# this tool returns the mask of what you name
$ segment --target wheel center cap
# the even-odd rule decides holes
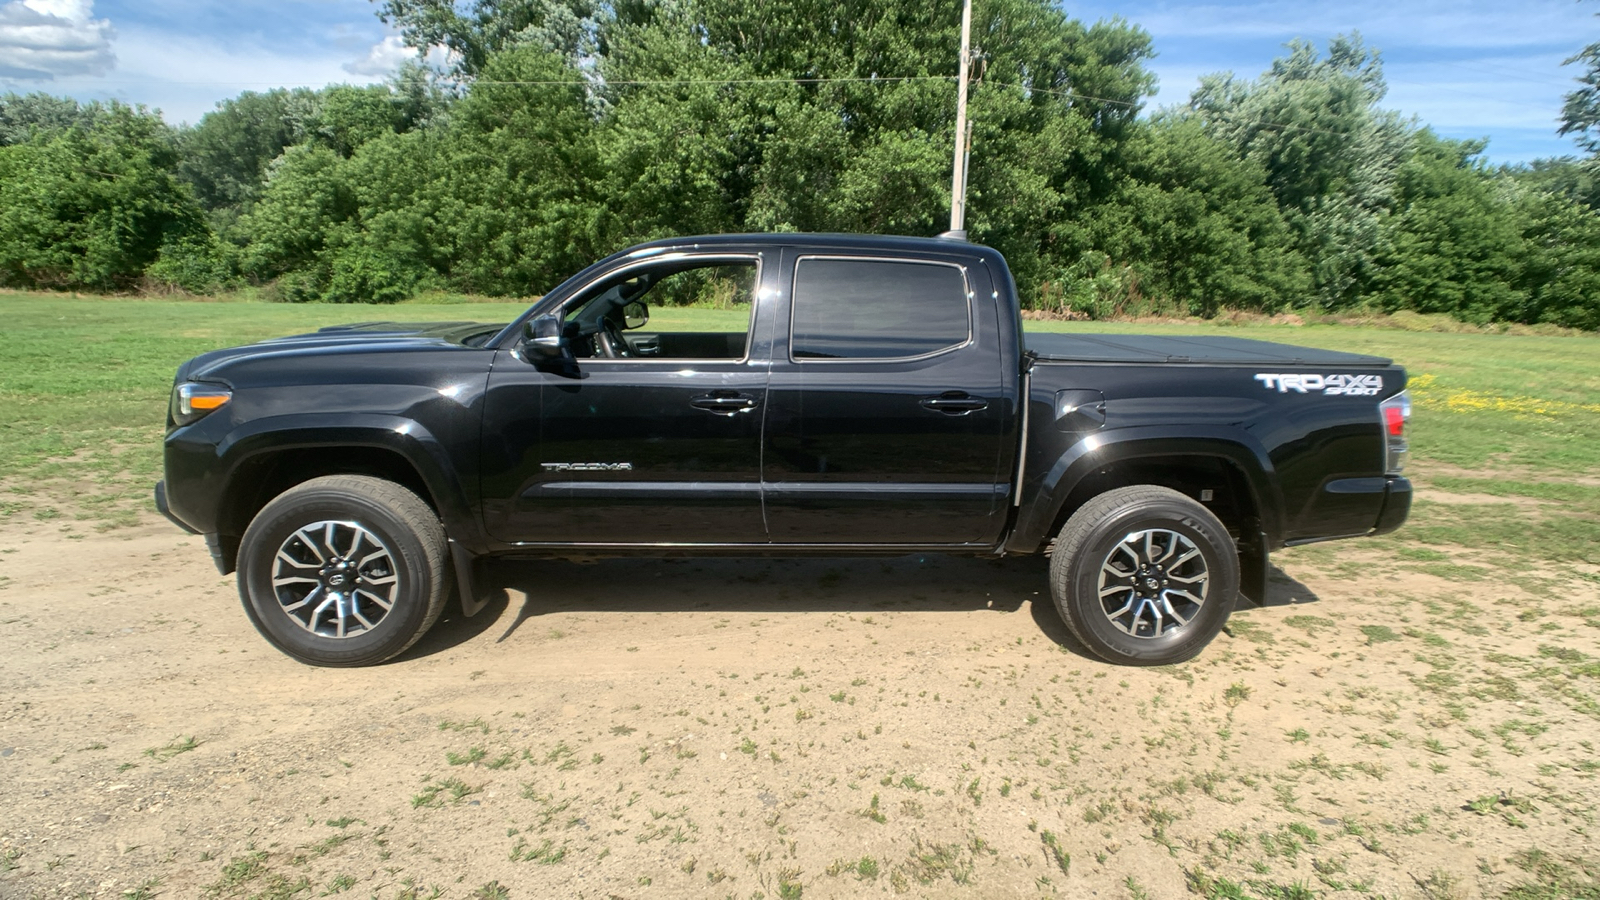
[[[1146,588],[1153,591],[1160,587],[1160,582],[1154,578],[1145,578],[1145,584]]]
[[[346,580],[346,576],[341,573],[334,573],[328,577],[327,582],[330,587],[339,587],[343,586]]]

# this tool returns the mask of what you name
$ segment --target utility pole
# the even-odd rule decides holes
[[[970,131],[967,120],[968,84],[971,64],[970,36],[972,7],[971,0],[963,0],[958,98],[955,132],[955,146],[953,159],[952,196],[950,231],[964,238],[965,199]]]

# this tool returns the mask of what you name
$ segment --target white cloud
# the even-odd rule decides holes
[[[244,91],[264,91],[277,87],[319,87],[339,83],[367,83],[376,79],[354,77],[340,67],[338,58],[318,48],[276,44],[269,46],[247,37],[216,38],[126,25],[120,30],[118,76],[108,79],[86,79],[73,83],[78,95],[144,103],[160,109],[170,123],[197,121],[222,98],[235,96]]]
[[[418,54],[415,48],[406,46],[398,35],[390,35],[371,47],[365,57],[345,64],[341,67],[345,72],[372,77],[380,77],[392,73],[404,63],[416,59]]]
[[[49,82],[58,76],[99,75],[109,71],[116,62],[110,43],[115,34],[109,20],[93,18],[93,0],[13,0],[0,6],[0,78]]]

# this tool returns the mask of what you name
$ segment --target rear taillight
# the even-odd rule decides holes
[[[1385,432],[1385,469],[1387,474],[1398,475],[1403,471],[1405,459],[1408,449],[1405,433],[1405,426],[1411,414],[1411,403],[1407,392],[1403,391],[1379,403],[1380,418]]]

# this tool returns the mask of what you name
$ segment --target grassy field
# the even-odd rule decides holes
[[[6,334],[0,364],[0,514],[68,515],[101,525],[127,521],[158,476],[160,426],[173,372],[184,359],[207,350],[349,322],[376,319],[506,321],[523,311],[524,303],[410,304],[380,307],[125,299],[0,292]],[[1030,322],[1030,330],[1130,331],[1183,334],[1219,333],[1390,356],[1408,368],[1417,405],[1413,458],[1426,468],[1447,467],[1450,477],[1485,480],[1474,492],[1539,497],[1553,490],[1541,480],[1563,473],[1600,473],[1600,338],[1431,333],[1332,326],[1251,326]],[[688,325],[731,315],[712,310],[657,310],[656,320]],[[1597,484],[1560,493],[1593,511]],[[71,510],[56,502],[71,496]]]
[[[381,319],[507,321],[523,310],[524,304],[455,304],[439,306],[371,307],[119,299],[0,292],[0,311],[6,335],[0,361],[0,516],[22,513],[42,518],[70,517],[97,527],[128,522],[147,505],[148,490],[159,477],[162,422],[174,371],[183,360],[208,350],[311,330],[328,325]]]
[[[101,529],[133,521],[148,508],[149,488],[158,477],[161,422],[173,371],[184,359],[206,350],[348,322],[378,319],[508,321],[524,308],[521,302],[367,307],[64,297],[60,295],[0,293],[6,336],[0,362],[0,517],[62,518],[68,530]],[[1227,334],[1389,356],[1408,368],[1417,409],[1412,428],[1414,470],[1432,485],[1483,501],[1442,508],[1422,494],[1412,525],[1397,541],[1513,551],[1544,562],[1597,561],[1594,547],[1600,546],[1600,338],[1437,333],[1336,326],[1258,326],[1029,322],[1030,330],[1129,331],[1181,334]],[[740,314],[710,310],[657,310],[656,321],[685,328]],[[1541,515],[1519,500],[1559,502],[1561,514]]]
[[[170,808],[169,822],[194,828],[202,866],[187,838],[148,871],[216,897],[300,896],[360,880],[363,896],[430,896],[382,887],[383,880],[462,870],[560,891],[561,879],[626,873],[620,896],[1058,896],[1255,898],[1600,899],[1600,640],[1600,338],[1418,332],[1328,326],[1030,323],[1029,329],[1231,335],[1391,356],[1409,369],[1416,404],[1410,470],[1420,489],[1412,520],[1395,535],[1275,553],[1274,606],[1238,611],[1225,635],[1194,663],[1162,670],[1117,670],[1069,653],[1046,612],[1001,616],[1037,606],[1038,572],[974,562],[814,563],[542,565],[528,578],[530,603],[545,603],[532,630],[454,654],[450,627],[416,658],[368,674],[289,670],[242,632],[209,636],[218,647],[250,647],[250,658],[183,655],[193,674],[168,680],[176,699],[192,684],[287,682],[283,696],[348,689],[363,721],[410,721],[404,760],[372,766],[371,785],[348,784],[340,811],[292,804],[335,789],[278,790],[300,767],[276,773],[224,828]],[[149,519],[165,396],[176,364],[203,350],[360,319],[507,321],[520,304],[418,304],[379,308],[99,299],[0,293],[0,528],[78,539]],[[250,750],[233,715],[200,721],[172,716],[120,744],[70,716],[53,759],[27,763],[25,799],[71,789],[68,776],[102,748],[129,757],[107,774],[149,792],[191,782],[162,774],[195,759],[194,785],[229,767],[206,754]],[[0,574],[1,648],[14,655],[19,696],[74,690],[73,681],[28,675],[32,659],[109,690],[119,656],[99,663],[112,641],[157,640],[133,605],[109,605],[103,637],[28,606],[25,581]],[[49,856],[0,822],[0,867],[48,879]],[[363,837],[325,847],[293,820],[343,829],[360,816]],[[483,856],[388,852],[405,837],[413,846],[487,847]],[[319,784],[343,784],[359,755],[314,769]],[[32,801],[23,823],[43,832],[57,801]],[[434,896],[503,896],[473,882],[435,888]],[[166,644],[123,661],[131,685]],[[513,810],[510,828],[481,818],[494,797]],[[658,320],[711,321],[719,312],[657,311]],[[547,584],[573,585],[571,602],[538,599]],[[52,579],[50,553],[20,545],[8,565],[34,552]],[[205,716],[211,698],[199,687],[185,716]],[[175,733],[202,736],[169,754],[159,743]],[[346,733],[378,751],[389,739]],[[616,611],[608,598],[644,596]],[[221,788],[189,788],[209,803]],[[249,822],[249,843],[228,835]]]

